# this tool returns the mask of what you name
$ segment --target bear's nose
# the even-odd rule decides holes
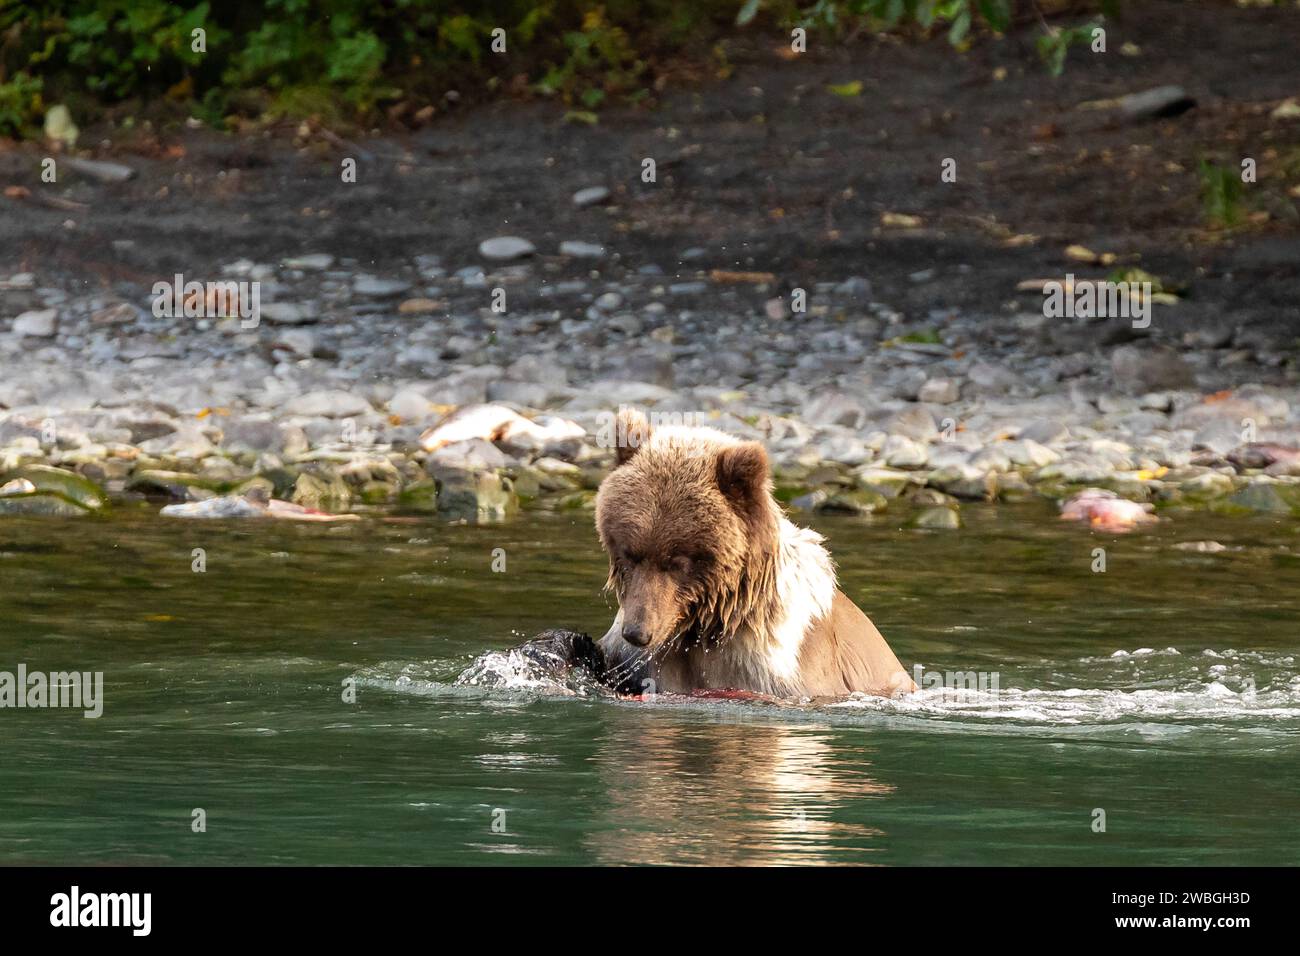
[[[628,642],[637,646],[645,646],[648,642],[648,638],[640,624],[625,623],[622,628],[622,636]]]

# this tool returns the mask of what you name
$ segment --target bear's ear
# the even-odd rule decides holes
[[[635,455],[642,444],[649,440],[651,433],[651,426],[645,415],[635,408],[620,407],[616,420],[616,432],[615,437],[617,466],[623,466]]]
[[[718,487],[727,499],[744,514],[756,514],[768,495],[769,473],[768,459],[764,446],[758,442],[746,442],[723,449],[718,454],[715,471]]]

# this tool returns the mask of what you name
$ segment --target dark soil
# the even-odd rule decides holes
[[[712,268],[772,271],[788,286],[865,274],[880,298],[917,317],[935,310],[1038,309],[1039,296],[1014,291],[1021,279],[1108,272],[1066,258],[1070,243],[1113,254],[1185,289],[1185,302],[1155,313],[1166,333],[1224,318],[1282,344],[1300,337],[1300,198],[1300,121],[1269,118],[1285,97],[1300,95],[1300,15],[1282,8],[1240,10],[1222,3],[1154,0],[1130,4],[1124,21],[1108,25],[1107,54],[1072,49],[1064,77],[1051,79],[1033,51],[1037,25],[957,54],[942,38],[923,43],[868,36],[842,47],[814,42],[810,53],[786,60],[783,37],[747,34],[727,46],[733,75],[669,87],[656,110],[607,110],[594,127],[565,122],[562,106],[543,102],[504,102],[474,107],[416,132],[345,141],[316,131],[300,137],[293,126],[242,137],[186,128],[156,135],[89,128],[81,138],[94,156],[130,163],[140,174],[126,185],[100,185],[67,172],[55,186],[39,183],[40,147],[31,144],[0,150],[0,185],[27,187],[27,198],[0,198],[0,272],[35,271],[40,282],[149,283],[178,271],[199,277],[238,257],[273,262],[287,255],[323,251],[358,260],[367,271],[395,270],[420,253],[436,253],[453,269],[480,261],[475,247],[486,237],[513,233],[535,241],[549,273],[587,273],[593,265],[553,255],[562,239],[604,242],[616,255],[596,267],[609,274],[651,263],[684,275]],[[1197,164],[1204,157],[1236,170],[1245,156],[1258,161],[1259,183],[1243,186],[1243,213],[1256,219],[1233,231],[1207,229]],[[1132,122],[1077,106],[1165,84],[1182,85],[1198,104],[1178,117]],[[570,195],[591,184],[613,189],[611,205],[580,211]],[[920,216],[918,230],[882,227],[884,211]],[[826,86],[861,80],[861,96],[837,97]],[[641,161],[649,156],[658,163],[658,183],[641,183]],[[358,159],[358,183],[341,183],[340,161]],[[956,159],[957,183],[941,182],[941,162]],[[49,197],[87,204],[85,210],[49,208]],[[693,246],[707,254],[683,264],[678,255]],[[1025,245],[1007,245],[1010,236],[1037,236]],[[1137,56],[1120,53],[1126,41],[1141,47]]]

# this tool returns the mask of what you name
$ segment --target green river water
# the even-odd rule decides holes
[[[663,698],[650,702],[564,695],[495,658],[500,687],[458,686],[455,678],[479,656],[556,625],[602,634],[614,612],[589,514],[531,515],[501,526],[449,526],[435,519],[380,519],[336,526],[167,520],[140,509],[97,520],[5,519],[0,525],[0,671],[103,671],[104,712],[97,720],[70,710],[0,709],[0,862],[44,864],[1300,864],[1300,530],[1294,521],[1185,515],[1128,537],[1101,537],[1057,521],[1046,506],[967,508],[961,533],[901,531],[897,519],[817,521],[839,563],[842,587],[875,620],[908,668],[997,672],[999,695],[928,691],[898,702],[862,700],[820,707]],[[1174,545],[1211,538],[1229,550],[1200,554]],[[1106,548],[1107,571],[1092,571],[1095,547]],[[193,548],[206,551],[207,572],[193,572]],[[494,549],[505,549],[506,571],[492,571]],[[197,808],[207,817],[204,833],[191,826]],[[1094,832],[1095,810],[1105,810],[1105,832]],[[342,699],[352,677],[357,702]]]

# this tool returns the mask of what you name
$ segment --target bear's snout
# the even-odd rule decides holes
[[[640,624],[626,623],[622,628],[622,637],[629,643],[639,647],[645,647],[649,642],[649,636]]]
[[[625,642],[639,648],[653,647],[671,638],[676,632],[683,610],[680,604],[681,595],[671,576],[648,566],[636,567],[629,575],[619,595],[622,618],[621,634]]]

